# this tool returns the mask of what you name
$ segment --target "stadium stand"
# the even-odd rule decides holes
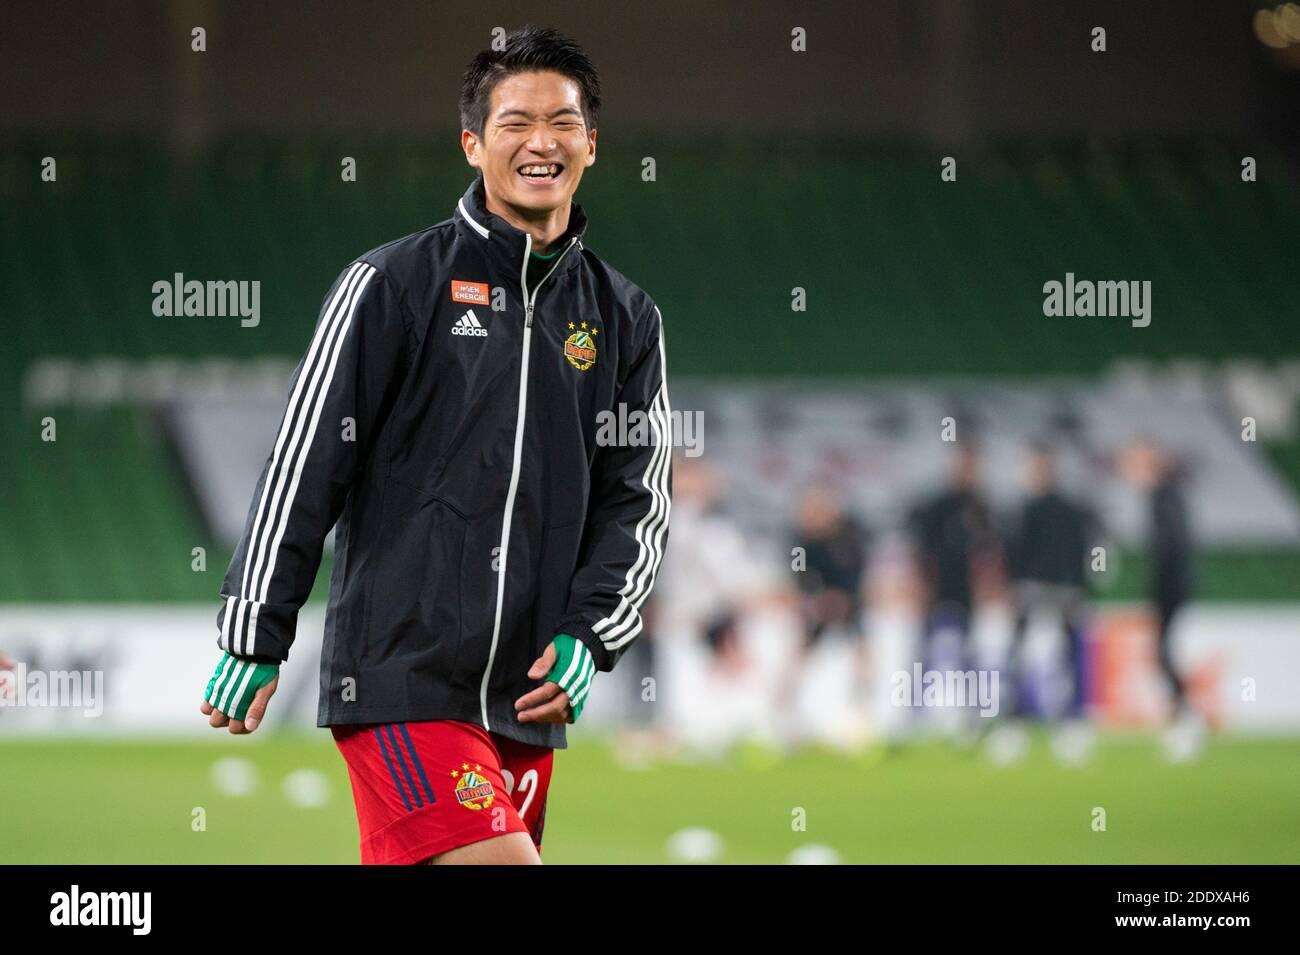
[[[1272,359],[1294,336],[1289,281],[1300,220],[1300,188],[1279,174],[1242,184],[1239,152],[1222,143],[1171,143],[1158,148],[1071,142],[1052,147],[995,146],[959,158],[957,182],[939,182],[939,155],[915,145],[734,141],[703,146],[648,141],[600,151],[600,168],[580,194],[593,219],[587,245],[624,267],[664,308],[673,376],[727,379],[1096,374],[1118,358]],[[57,183],[43,183],[32,173],[51,146],[14,143],[0,153],[0,278],[8,292],[0,366],[9,400],[20,400],[26,374],[40,359],[296,358],[307,340],[320,298],[340,268],[362,250],[444,219],[468,179],[463,160],[452,144],[233,140],[188,166],[150,142],[61,143]],[[93,379],[73,404],[28,404],[21,424],[3,419],[0,513],[8,545],[0,550],[0,600],[208,599],[227,556],[184,491],[159,417],[146,406],[114,399],[110,368],[98,401]],[[1139,330],[1118,319],[1048,319],[1042,313],[1042,284],[1068,272],[1082,276],[1152,281],[1155,320]],[[231,318],[162,318],[152,315],[152,285],[179,272],[195,278],[261,281],[261,321],[252,329]],[[1290,551],[1206,554],[1205,596],[1291,596],[1300,561]],[[1300,475],[1300,447],[1293,438],[1272,450],[1293,481]],[[208,574],[190,572],[190,549],[207,547]],[[637,188],[646,155],[656,160],[656,179]],[[44,416],[55,417],[59,441],[40,440]],[[357,182],[342,182],[339,163],[356,158]],[[807,311],[790,310],[795,286],[807,290]],[[1261,169],[1282,169],[1280,157],[1260,155]]]

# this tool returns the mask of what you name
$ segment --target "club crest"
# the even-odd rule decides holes
[[[575,328],[575,323],[570,322],[569,327],[572,331],[564,345],[564,354],[567,361],[580,371],[587,371],[595,362],[597,357],[596,336],[599,330],[595,328],[588,329],[588,322],[580,323],[581,327]]]
[[[482,767],[476,763],[472,770],[468,764],[462,764],[461,770],[452,770],[451,775],[456,780],[454,792],[458,803],[468,809],[477,811],[490,808],[495,798],[495,792],[491,782],[482,773]]]

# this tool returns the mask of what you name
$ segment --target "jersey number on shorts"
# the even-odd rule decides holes
[[[529,769],[523,775],[520,781],[520,792],[527,795],[523,804],[518,808],[518,812],[521,817],[526,814],[533,798],[539,781],[538,771],[534,769]],[[514,775],[508,770],[502,768],[502,772],[508,793],[512,798],[515,787]]]

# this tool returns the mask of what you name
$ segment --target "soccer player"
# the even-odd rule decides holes
[[[804,489],[799,502],[789,548],[803,547],[804,565],[792,573],[794,586],[799,593],[803,632],[786,669],[778,696],[778,707],[786,712],[797,708],[798,697],[807,693],[816,652],[845,650],[844,659],[850,662],[851,673],[847,682],[848,699],[826,699],[826,690],[819,691],[816,714],[826,717],[822,726],[788,724],[796,740],[821,736],[834,743],[847,743],[851,737],[843,731],[843,714],[867,682],[867,649],[863,633],[862,591],[867,565],[869,535],[860,522],[846,510],[839,490],[829,482],[816,482]]]
[[[1194,758],[1204,745],[1205,725],[1188,701],[1186,681],[1173,659],[1172,643],[1176,618],[1195,592],[1196,582],[1195,552],[1191,519],[1184,496],[1185,469],[1175,457],[1157,441],[1143,438],[1132,442],[1121,451],[1120,468],[1124,477],[1149,497],[1148,546],[1150,566],[1150,594],[1156,617],[1156,638],[1157,660],[1170,691],[1172,706],[1172,723],[1164,738],[1165,754],[1171,761],[1180,762]]]
[[[1059,485],[1055,454],[1047,444],[1030,445],[1026,457],[1026,478],[1029,494],[1009,541],[1008,561],[1017,616],[1007,657],[1007,674],[1002,691],[1011,693],[1011,705],[1004,708],[1008,716],[1022,719],[1029,711],[1023,691],[1023,648],[1031,617],[1048,613],[1065,634],[1065,669],[1071,676],[1071,691],[1063,713],[1062,727],[1054,739],[1054,749],[1065,762],[1081,762],[1091,750],[1092,734],[1084,723],[1085,683],[1084,636],[1089,588],[1088,566],[1092,548],[1101,542],[1102,528],[1093,509],[1065,494]]]
[[[660,312],[648,295],[581,244],[587,217],[572,198],[595,157],[600,94],[597,73],[580,47],[553,31],[525,29],[472,59],[464,78],[460,104],[462,150],[477,175],[446,221],[363,254],[344,269],[326,296],[309,349],[292,376],[288,405],[223,585],[218,644],[223,653],[201,707],[213,726],[248,734],[262,722],[331,527],[336,541],[321,663],[318,725],[330,727],[349,769],[359,821],[362,863],[538,863],[554,749],[564,747],[566,726],[580,716],[597,671],[609,671],[642,629],[640,608],[653,587],[666,544],[671,494],[671,432]],[[600,438],[598,415],[618,410],[643,423],[619,445]]]
[[[936,640],[942,632],[955,632],[960,642],[961,669],[970,666],[969,641],[977,579],[1000,559],[1000,548],[991,511],[980,488],[981,455],[977,445],[964,441],[953,451],[949,486],[937,494],[922,501],[909,514],[908,525],[917,552],[919,568],[924,587],[925,609],[923,653],[925,667],[930,668],[937,663]]]

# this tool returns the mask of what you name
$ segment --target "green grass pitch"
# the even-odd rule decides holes
[[[1300,739],[1214,739],[1198,763],[1165,765],[1151,737],[1103,737],[1091,762],[1079,769],[1059,766],[1040,736],[1023,763],[1002,770],[938,742],[853,758],[813,750],[780,760],[733,757],[715,762],[673,763],[632,770],[619,765],[604,742],[588,739],[558,754],[548,811],[544,858],[549,863],[669,863],[668,837],[686,827],[705,827],[721,837],[721,862],[778,863],[802,845],[829,846],[844,862],[1253,863],[1300,863]],[[0,740],[0,843],[5,861],[40,863],[356,863],[358,858],[356,827],[346,770],[329,737],[325,733],[197,742]],[[222,795],[212,782],[212,764],[226,756],[244,757],[257,769],[258,785],[249,796]],[[299,808],[284,795],[284,777],[301,768],[323,773],[328,798],[317,808]],[[191,831],[194,807],[206,813],[206,831]],[[1091,828],[1095,807],[1105,809],[1106,832]],[[791,827],[796,808],[805,810],[806,832]]]

